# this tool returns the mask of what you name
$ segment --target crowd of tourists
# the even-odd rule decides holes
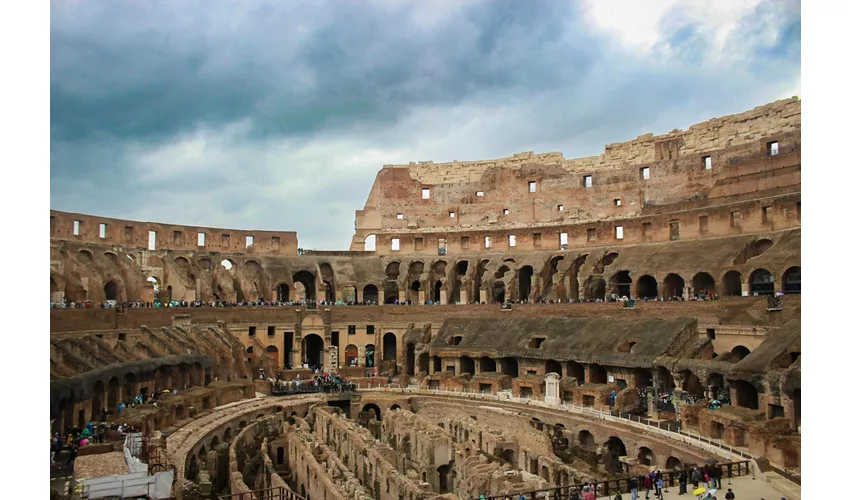
[[[267,378],[262,369],[259,376],[260,380],[269,380],[272,395],[284,395],[308,392],[334,393],[349,392],[356,390],[355,384],[346,381],[340,376],[326,372],[319,372],[318,369],[311,379],[302,380],[299,373],[294,380],[284,380],[279,372],[274,378]]]
[[[359,301],[347,301],[343,300],[331,301],[317,301],[312,299],[296,301],[268,301],[261,298],[254,301],[226,301],[222,300],[204,301],[169,300],[139,301],[126,301],[122,302],[108,301],[97,303],[89,300],[77,301],[51,301],[50,305],[51,309],[79,309],[102,308],[131,309],[158,308],[205,308],[214,307],[223,308],[246,307],[285,307],[294,306],[312,308],[321,307],[362,306],[372,306],[381,305],[376,301],[371,300]],[[556,299],[540,298],[534,301],[527,300],[507,301],[504,304],[561,304],[630,302],[639,301],[643,302],[656,301],[660,302],[709,301],[718,300],[719,296],[710,291],[703,291],[687,299],[683,297],[645,297],[634,299],[614,294],[601,298],[569,299]],[[440,305],[440,301],[428,300],[420,303],[409,300],[401,301],[397,298],[387,301],[384,305]],[[469,305],[503,304],[501,301],[470,301]],[[451,305],[461,305],[457,302]]]
[[[57,431],[51,437],[51,464],[55,463],[57,457],[65,451],[68,457],[66,464],[72,464],[76,458],[80,448],[93,444],[102,444],[107,442],[110,431],[124,435],[128,433],[140,432],[136,425],[112,423],[105,420],[97,423],[89,421],[83,429],[77,426],[68,427],[63,435]]]

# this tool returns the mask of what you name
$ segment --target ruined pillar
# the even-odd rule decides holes
[[[444,305],[448,304],[448,296],[447,291],[444,286],[440,291],[439,293],[439,297],[440,305]]]
[[[462,288],[459,293],[459,301],[461,305],[466,305],[468,302],[467,294],[467,290],[464,288]]]
[[[401,289],[400,287],[398,294],[399,299],[399,303],[403,303],[407,301],[407,290],[405,289]]]
[[[418,292],[418,304],[424,304],[427,298],[425,291],[420,288]]]
[[[476,374],[481,373],[480,358],[476,358],[472,361],[474,361],[474,366],[475,372]]]
[[[480,290],[480,301],[483,303],[489,303],[490,301],[489,293],[487,289],[483,287]]]
[[[384,304],[385,298],[385,293],[383,288],[379,288],[378,293],[378,304],[380,305]]]
[[[550,373],[545,376],[545,394],[544,403],[551,405],[561,405],[560,390],[560,375],[554,373]]]

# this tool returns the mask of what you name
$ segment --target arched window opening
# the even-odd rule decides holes
[[[723,293],[727,296],[742,296],[742,275],[737,271],[728,271],[723,278]]]
[[[611,292],[621,297],[631,297],[631,289],[632,279],[629,271],[625,270],[616,273],[612,278],[610,285]]]
[[[750,286],[750,291],[752,296],[774,296],[774,278],[769,271],[762,269],[756,269],[750,276],[749,282]]]
[[[783,293],[788,294],[801,294],[801,268],[796,266],[788,269],[783,275]]]

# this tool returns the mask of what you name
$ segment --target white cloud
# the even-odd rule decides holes
[[[638,2],[627,0],[585,0],[584,4],[586,16],[596,27],[617,37],[625,48],[645,55],[654,50],[671,55],[672,47],[662,43],[664,37],[679,28],[692,24],[696,26],[699,32],[711,40],[711,49],[708,56],[717,61],[726,47],[726,42],[743,17],[752,11],[762,0],[657,0]]]

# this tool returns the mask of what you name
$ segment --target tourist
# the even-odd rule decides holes
[[[735,496],[731,488],[728,488],[725,498],[727,500],[734,500],[735,498]]]
[[[710,474],[712,481],[712,487],[716,489],[721,488],[722,474],[722,468],[717,465],[713,465],[710,470]]]
[[[688,477],[687,470],[681,470],[678,478],[679,484],[679,495],[683,495],[687,493],[687,489]]]
[[[629,479],[628,487],[631,493],[632,500],[638,500],[638,478],[634,476]]]
[[[656,491],[655,495],[660,497],[662,493],[661,494],[664,482],[663,484],[663,477],[659,470],[657,474],[656,484],[655,482]]]
[[[699,487],[699,483],[701,479],[701,475],[699,469],[695,468],[692,473],[691,478],[691,482],[693,486],[694,489],[697,489]]]
[[[650,491],[653,487],[653,481],[650,474],[649,476],[649,474],[644,477],[643,481],[643,485],[645,489],[645,499],[647,500],[649,499]]]

